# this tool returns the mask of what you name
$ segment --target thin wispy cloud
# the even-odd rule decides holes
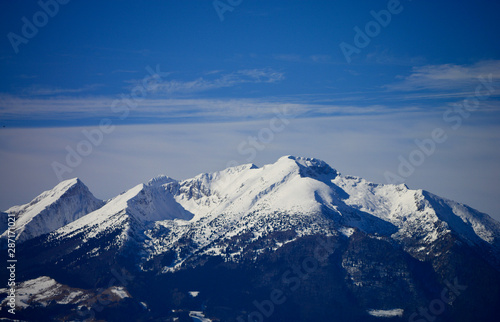
[[[278,54],[273,56],[274,58],[274,59],[282,61],[291,62],[301,62],[303,59],[301,55],[293,54]]]
[[[331,63],[333,58],[329,55],[321,54],[315,54],[307,56],[300,55],[296,54],[277,54],[272,56],[274,59],[280,61],[300,63],[318,63],[322,64]]]
[[[118,73],[138,73],[138,71],[136,70],[129,70],[120,69],[112,71],[113,74]]]
[[[405,55],[395,54],[388,48],[382,49],[378,47],[371,51],[366,54],[365,64],[387,65],[394,66],[410,66],[410,67],[419,65],[420,67],[426,63],[426,59],[421,56]]]
[[[18,78],[23,79],[34,79],[38,77],[39,76],[33,75],[22,74],[18,76]]]
[[[206,122],[255,120],[273,117],[275,110],[285,108],[300,117],[342,116],[349,115],[383,115],[389,113],[434,113],[444,109],[464,96],[473,94],[478,77],[489,71],[494,82],[500,79],[500,61],[486,61],[467,66],[462,66],[449,64],[414,67],[410,75],[401,81],[368,91],[301,95],[273,96],[254,99],[243,97],[208,98],[204,93],[214,90],[253,84],[273,84],[281,82],[285,77],[283,72],[270,69],[247,69],[228,72],[221,70],[210,70],[194,80],[184,80],[170,79],[171,73],[165,73],[160,82],[148,84],[147,95],[134,103],[127,115],[126,124],[139,124],[165,122]],[[8,94],[0,94],[0,118],[4,121],[17,122],[21,120],[40,121],[61,121],[62,123],[80,119],[95,120],[101,118],[118,118],[120,113],[113,112],[112,104],[129,93],[99,95],[88,95],[100,85],[95,84],[76,88],[66,88],[35,85],[20,91],[20,95]],[[495,99],[482,107],[482,112],[499,111],[499,103]],[[138,85],[144,86],[142,81],[134,80],[129,82],[129,90]],[[470,86],[457,89],[458,84],[466,83]],[[500,93],[494,93],[491,98],[500,96]],[[328,58],[318,56],[319,60]],[[84,96],[79,94],[89,92]]]
[[[312,55],[309,57],[312,62],[319,63],[329,63],[331,60],[331,56],[327,55]]]
[[[195,122],[232,121],[255,120],[271,118],[283,112],[296,118],[351,115],[382,115],[390,113],[413,113],[417,111],[414,107],[398,105],[397,111],[389,106],[381,104],[356,105],[351,102],[344,104],[337,104],[333,101],[324,100],[315,102],[289,97],[277,97],[264,99],[234,98],[225,99],[187,98],[147,98],[138,103],[136,108],[131,108],[127,121],[135,124],[166,122],[175,120],[182,123]],[[112,102],[116,100],[116,96],[82,97],[72,97],[30,98],[0,95],[0,118],[5,121],[10,120],[56,120],[61,121],[77,119],[83,117],[98,119],[99,118],[119,118],[118,114],[113,112],[111,108]]]
[[[247,83],[251,83],[255,84],[260,83],[276,83],[281,81],[285,78],[284,73],[269,69],[247,69],[229,73],[221,74],[217,71],[190,81],[178,80],[168,80],[153,85],[147,89],[154,93],[159,94],[168,94],[170,95],[179,93],[181,94],[202,92],[222,88],[227,88]],[[215,77],[209,77],[213,75]]]
[[[95,89],[104,86],[101,84],[91,84],[93,85],[88,85],[78,88],[67,88],[50,86],[38,85],[34,85],[22,90],[23,95],[30,96],[49,96],[65,94],[74,94],[78,93],[89,92]]]
[[[385,86],[386,89],[393,91],[441,90],[457,90],[469,88],[478,82],[478,77],[492,77],[492,82],[496,83],[500,81],[500,60],[488,60],[486,61],[481,61],[471,65],[459,65],[453,64],[431,65],[413,67],[411,74],[405,77],[401,77],[402,81],[391,84]]]
[[[209,75],[218,74],[223,72],[223,70],[211,70],[206,72],[205,71],[205,75]]]
[[[45,98],[41,97],[35,98],[31,98],[19,96],[5,95],[0,95],[0,118],[3,120],[21,120],[34,119],[38,120],[69,119],[85,114],[89,114],[99,116],[105,116],[111,112],[109,108],[111,101],[109,97],[84,98],[70,97],[49,97]]]

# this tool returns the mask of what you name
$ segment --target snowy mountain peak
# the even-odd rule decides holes
[[[76,185],[81,185],[86,187],[81,180],[77,177],[70,179],[63,181],[62,181],[54,187],[51,191],[65,191]]]
[[[165,175],[159,175],[155,177],[148,181],[146,185],[149,186],[159,186],[167,184],[173,182],[177,182],[177,180]]]
[[[332,177],[332,179],[340,174],[338,171],[332,168],[325,162],[321,160],[313,158],[296,157],[292,156],[286,157],[290,160],[294,160],[299,167],[301,176],[318,177],[323,175]],[[283,158],[279,158],[278,162],[282,161]]]
[[[87,239],[95,237],[105,232],[119,231],[121,236],[117,237],[121,242],[128,238],[128,230],[136,228],[141,229],[150,222],[179,219],[189,220],[194,216],[187,211],[175,201],[173,197],[167,190],[169,183],[177,183],[177,181],[166,176],[162,176],[151,179],[147,184],[140,184],[109,200],[104,206],[73,222],[57,230],[52,234],[52,238],[60,238],[64,237],[68,238],[84,232]],[[133,227],[134,224],[139,227]]]
[[[61,182],[52,189],[44,192],[35,198],[28,204],[12,207],[5,212],[16,215],[16,220],[15,231],[17,240],[22,241],[50,232],[63,226],[101,207],[105,203],[95,198],[83,182],[77,178],[73,178]],[[6,230],[2,235],[3,239],[9,234]]]
[[[248,170],[252,170],[259,169],[259,167],[252,163],[248,163],[250,164],[243,164],[231,167],[229,167],[223,170],[214,173],[213,175],[218,176],[232,175],[236,175],[246,171]],[[203,173],[193,178],[194,179],[195,179],[208,176],[211,175],[207,173]]]
[[[331,195],[328,184],[340,174],[323,161],[317,159],[286,156],[273,163],[259,168],[252,164],[247,164],[229,168],[218,172],[201,174],[193,178],[170,185],[168,189],[175,197],[176,201],[189,211],[195,215],[195,220],[212,215],[217,215],[222,213],[231,214],[237,218],[245,213],[256,211],[262,213],[285,212],[317,213],[321,211],[321,200],[331,200]]]

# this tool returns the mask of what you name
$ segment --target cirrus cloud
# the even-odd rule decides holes
[[[401,77],[402,81],[391,84],[385,86],[386,89],[393,91],[407,91],[430,90],[438,91],[441,90],[453,90],[462,89],[476,83],[479,77],[491,76],[493,82],[500,82],[500,60],[487,60],[468,65],[445,64],[437,65],[429,65],[413,67],[411,74],[405,77]]]

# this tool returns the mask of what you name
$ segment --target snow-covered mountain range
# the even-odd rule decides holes
[[[288,253],[292,257],[309,248],[306,241],[319,236],[335,241],[342,252],[336,259],[331,258],[332,274],[345,284],[341,291],[356,299],[349,303],[359,311],[355,316],[387,310],[398,313],[396,317],[407,318],[413,308],[425,302],[437,287],[457,276],[468,276],[458,264],[467,259],[477,260],[485,276],[493,276],[500,281],[500,224],[489,216],[462,204],[436,196],[426,191],[409,189],[406,185],[375,184],[358,177],[344,176],[321,160],[287,156],[260,168],[252,164],[238,166],[180,181],[162,175],[137,186],[105,202],[96,199],[79,179],[68,180],[41,194],[28,204],[7,209],[2,215],[15,214],[17,219],[15,231],[26,268],[19,276],[24,279],[23,287],[40,279],[62,283],[87,294],[95,294],[111,277],[109,270],[125,270],[141,279],[152,275],[162,284],[171,277],[220,266],[239,272],[251,267],[262,270],[274,258]],[[367,306],[368,291],[376,292],[383,286],[405,288],[405,303],[384,292],[374,307]],[[128,302],[136,297],[140,307],[156,302],[130,285],[126,292]],[[231,308],[230,318],[245,317],[244,303]],[[66,300],[78,307],[93,308],[88,296],[80,301]],[[274,277],[255,277],[260,288],[270,285]],[[221,298],[209,294],[205,301],[217,302]],[[210,312],[215,319],[221,313],[214,309]],[[497,287],[488,291],[500,294]],[[282,262],[277,271],[285,269]],[[394,254],[387,257],[386,250]],[[428,277],[427,283],[420,274]]]

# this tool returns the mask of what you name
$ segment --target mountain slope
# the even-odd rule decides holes
[[[69,238],[77,234],[87,232],[85,241],[107,231],[108,232],[117,229],[124,230],[126,226],[125,222],[133,221],[140,225],[144,225],[151,222],[169,219],[170,220],[177,218],[187,220],[193,216],[174,202],[169,194],[165,192],[164,184],[176,181],[168,177],[158,177],[145,184],[140,184],[131,189],[108,201],[106,205],[80,219],[74,221],[64,227],[54,231],[49,238]]]
[[[44,192],[38,196],[29,203],[24,205],[12,207],[5,212],[8,214],[15,215],[16,219],[15,231],[16,235],[16,241],[21,242],[51,232],[103,206],[104,202],[95,198],[84,184],[78,178],[67,180],[62,182],[52,189]],[[4,238],[8,235],[7,231],[3,231],[2,238]]]
[[[72,282],[77,284],[81,287],[95,286],[107,279],[111,268],[121,269],[121,265],[115,266],[119,257],[131,256],[127,265],[132,269],[136,268],[135,258],[143,253],[141,246],[148,237],[144,234],[145,230],[159,220],[188,220],[194,216],[174,202],[172,196],[166,192],[164,185],[175,180],[167,177],[158,177],[145,184],[140,184],[110,200],[102,207],[48,234],[28,240],[21,244],[25,250],[24,254],[32,254],[22,262],[27,268],[22,276],[26,279],[37,278],[43,270],[44,275],[53,277],[64,283]],[[92,264],[92,269],[88,270],[83,268]],[[72,278],[77,272],[80,276]]]

